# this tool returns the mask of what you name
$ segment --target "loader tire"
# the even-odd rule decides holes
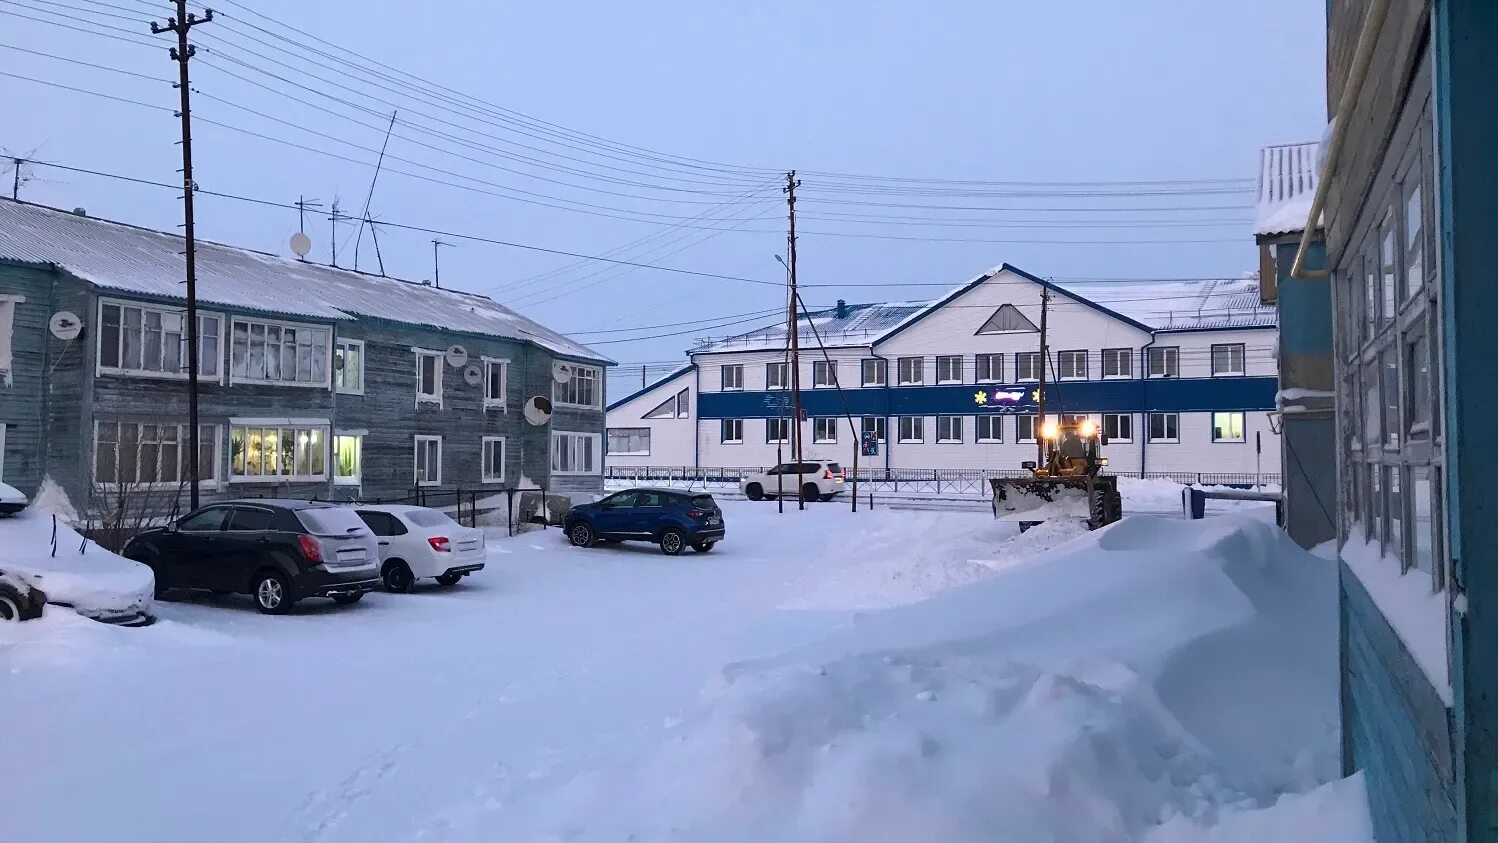
[[[1108,523],[1107,516],[1108,499],[1106,494],[1100,490],[1094,490],[1089,496],[1089,513],[1088,526],[1089,530],[1096,530]]]

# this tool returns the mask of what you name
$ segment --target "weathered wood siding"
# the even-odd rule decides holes
[[[0,294],[24,297],[14,308],[12,339],[12,364],[8,377],[0,376],[0,423],[6,426],[3,460],[3,481],[29,495],[34,493],[43,476],[45,466],[46,368],[48,337],[47,323],[53,311],[52,304],[54,274],[50,268],[0,261]]]

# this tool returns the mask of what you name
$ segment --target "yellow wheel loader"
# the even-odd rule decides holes
[[[1011,478],[991,478],[995,516],[1000,520],[1019,521],[1021,531],[1056,517],[1085,519],[1090,529],[1096,529],[1118,521],[1122,516],[1122,505],[1116,477],[1100,473],[1108,460],[1099,454],[1106,440],[1092,420],[1084,418],[1067,424],[1043,423],[1041,434],[1046,450],[1045,463],[1027,461],[1021,466],[1031,472],[1031,477]]]

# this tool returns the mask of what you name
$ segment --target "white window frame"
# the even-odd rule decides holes
[[[837,368],[837,361],[817,360],[812,363],[813,388],[834,388],[838,387]]]
[[[651,442],[654,430],[649,426],[642,427],[625,427],[605,428],[605,443],[607,455],[616,456],[649,456],[651,452]],[[608,437],[611,432],[616,430],[636,432],[643,431],[646,439],[646,448],[642,451],[608,451],[609,442]]]
[[[1085,350],[1070,349],[1058,351],[1056,361],[1057,381],[1084,381],[1089,379],[1089,353]],[[1066,374],[1066,361],[1075,362],[1080,355],[1081,364],[1080,369],[1081,373]]]
[[[571,364],[572,376],[566,384],[553,381],[553,405],[587,409],[598,409],[602,398],[603,386],[602,368],[575,363]],[[592,402],[581,402],[568,400],[568,394],[579,389],[583,383],[592,383]]]
[[[1039,351],[1033,352],[1014,352],[1015,379],[1017,383],[1040,382],[1038,367],[1043,365]],[[1032,371],[1031,376],[1021,376],[1020,363],[1022,359],[1030,361]]]
[[[767,444],[788,444],[790,440],[791,426],[791,420],[788,418],[766,418],[765,440]],[[772,436],[772,425],[781,424],[785,426],[785,436],[778,438]]]
[[[813,444],[835,444],[837,440],[837,429],[838,417],[816,417],[812,419],[813,431]]]
[[[1221,344],[1212,344],[1209,353],[1209,362],[1212,377],[1244,377],[1247,373],[1246,343],[1223,343]],[[1236,347],[1240,356],[1240,368],[1236,370],[1217,371],[1217,349],[1226,349],[1231,363],[1232,351]]]
[[[309,483],[326,481],[334,471],[331,465],[331,425],[329,419],[295,418],[236,418],[229,419],[230,457],[228,461],[227,479],[230,484],[283,483]],[[311,432],[318,429],[322,433],[324,457],[323,461],[324,471],[320,474],[273,474],[241,475],[235,473],[232,455],[233,434],[236,428],[245,428],[246,448],[248,444],[248,429],[278,428],[278,449],[281,438],[281,432],[286,430]]]
[[[864,387],[877,387],[887,385],[888,378],[887,373],[887,361],[881,358],[863,358],[860,362],[860,385]],[[872,363],[877,376],[873,379],[868,379],[867,370]]]
[[[1151,412],[1146,415],[1146,428],[1145,433],[1147,444],[1178,444],[1180,440],[1180,414],[1176,412]],[[1153,436],[1153,420],[1154,416],[1175,417],[1175,437],[1165,436],[1157,438]],[[1168,424],[1164,426],[1168,429]]]
[[[937,415],[936,420],[936,444],[959,444],[963,442],[962,422],[964,417],[960,415]],[[943,421],[948,424],[947,436],[943,436]],[[955,425],[955,431],[951,429]],[[955,432],[955,436],[951,435]]]
[[[986,414],[975,416],[975,441],[979,443],[1003,443],[1003,415],[995,414]],[[989,434],[997,432],[997,436],[984,436],[984,422],[988,422]]]
[[[981,353],[975,355],[974,361],[975,383],[1001,383],[1004,379],[1004,353]],[[983,374],[985,367],[988,375]]]
[[[420,348],[412,348],[415,362],[415,404],[418,408],[423,404],[434,404],[439,408],[443,408],[443,369],[445,365],[445,352]],[[422,374],[423,361],[431,358],[434,362],[434,380],[432,392],[422,392]]]
[[[554,476],[589,476],[602,474],[603,452],[603,445],[600,434],[569,431],[552,431],[551,438],[550,474]],[[592,468],[558,468],[557,464],[560,453],[557,442],[561,438],[573,439],[573,444],[568,446],[568,454],[572,454],[577,442],[589,439],[593,444],[592,453],[594,457]]]
[[[480,468],[481,482],[488,484],[503,483],[507,469],[507,457],[505,451],[507,437],[486,435],[481,437]],[[490,473],[490,454],[497,447],[499,458],[499,472],[497,476]]]
[[[1180,346],[1162,346],[1160,347],[1150,347],[1146,352],[1146,358],[1144,362],[1146,377],[1150,379],[1180,378]],[[1156,373],[1154,364],[1158,355],[1162,365],[1163,371]]]
[[[189,469],[185,453],[189,446],[187,423],[178,423],[178,470],[182,480],[126,484],[126,488],[144,490],[169,490],[189,487],[186,479]],[[213,477],[199,480],[198,486],[200,490],[215,490],[221,488],[224,482],[222,467],[223,445],[222,425],[200,422],[199,428],[212,428],[212,463]],[[158,422],[144,422],[122,419],[94,420],[90,448],[89,476],[93,478],[94,484],[104,490],[113,491],[120,489],[120,483],[101,481],[96,477],[98,462],[99,432],[101,424],[153,424],[165,426]],[[3,479],[4,453],[7,425],[0,423],[0,479]],[[118,445],[116,441],[116,469],[119,464]],[[204,467],[200,462],[199,469],[201,474]]]
[[[888,437],[887,428],[888,417],[882,416],[863,416],[861,419],[859,433],[859,442],[862,443],[862,438],[867,431],[867,422],[874,421],[874,430],[873,431],[876,435],[876,441],[881,444],[886,443]]]
[[[120,299],[100,298],[96,310],[96,330],[95,353],[96,375],[113,375],[152,379],[187,380],[188,341],[185,309],[145,302]],[[182,324],[180,370],[176,372],[129,368],[124,366],[124,339],[123,309],[121,316],[119,358],[119,366],[105,366],[103,359],[103,311],[106,306],[122,308],[134,308],[142,311],[144,324],[144,312],[172,313],[182,317]],[[226,375],[224,317],[221,313],[199,310],[198,315],[200,327],[198,341],[202,341],[201,325],[206,322],[213,322],[217,327],[216,371],[206,377],[201,373],[202,361],[201,356],[199,382],[224,384]],[[0,304],[25,302],[23,297],[0,296]],[[3,349],[9,345],[0,338],[0,362],[8,358]],[[4,327],[5,320],[0,319],[0,327]],[[0,365],[0,372],[7,368]]]
[[[1230,444],[1241,444],[1247,442],[1247,414],[1242,411],[1214,411],[1209,414],[1209,438],[1213,443]],[[1218,438],[1216,420],[1216,415],[1237,416],[1241,435],[1236,438]]]
[[[509,359],[488,357],[480,357],[483,364],[483,405],[485,409],[497,409],[503,412],[507,412],[508,380],[510,363]],[[493,369],[499,368],[500,394],[497,398],[490,394]]]
[[[1016,442],[1019,444],[1035,444],[1037,441],[1037,414],[1021,414],[1016,416]],[[1031,429],[1028,437],[1024,436],[1022,420],[1029,420],[1029,424]]]
[[[766,367],[766,391],[772,391],[789,390],[789,365],[784,362],[767,362]],[[772,374],[777,372],[780,376],[778,384]]]
[[[924,440],[924,416],[914,415],[916,416],[899,416],[897,423],[897,441],[902,444],[922,444]],[[912,422],[912,435],[907,436],[904,428],[907,421]]]
[[[744,373],[744,366],[740,364],[724,364],[720,367],[721,391],[725,392],[734,391],[741,391],[745,390]],[[733,377],[729,378],[732,371]],[[731,385],[730,380],[734,381]]]
[[[368,434],[367,430],[353,430],[343,429],[334,431],[329,443],[330,452],[328,460],[332,483],[337,486],[362,486],[363,451],[363,439]],[[338,455],[337,442],[338,438],[350,438],[356,441],[356,458],[355,473],[351,476],[343,476],[338,473],[337,459]]]
[[[1130,443],[1134,441],[1132,434],[1132,413],[1103,413],[1101,430],[1106,434],[1108,418],[1111,416],[1128,419],[1130,434],[1126,437],[1109,435],[1109,439],[1110,443]]]
[[[924,385],[924,357],[919,356],[897,357],[897,385],[902,386],[917,386]],[[913,364],[915,380],[907,379],[906,372],[907,364]]]
[[[335,338],[334,347],[333,383],[335,391],[340,394],[363,395],[366,367],[365,340]],[[356,388],[352,388],[346,385],[339,385],[339,375],[347,370],[347,351],[356,351],[359,364],[359,382]],[[336,362],[343,353],[344,367],[339,369]]]
[[[302,323],[254,317],[234,316],[229,319],[229,330],[226,338],[220,338],[228,347],[228,384],[254,384],[286,387],[330,389],[332,384],[333,350],[334,332],[332,326],[312,323]],[[320,331],[324,336],[323,348],[324,360],[321,380],[304,381],[294,380],[254,378],[234,374],[234,330],[240,323],[249,327],[259,325],[265,328],[275,327],[283,331],[288,328],[299,331]],[[246,360],[247,366],[249,353],[246,349]]]
[[[940,385],[959,384],[964,383],[963,365],[964,361],[963,355],[937,355],[936,360],[936,384]],[[951,377],[951,371],[944,379],[942,370],[944,361],[951,369],[954,360],[956,369],[955,378]]]
[[[435,487],[442,485],[443,461],[443,437],[439,435],[426,435],[418,434],[413,436],[413,483],[418,487]],[[421,462],[422,455],[427,449],[423,447],[432,443],[436,443],[436,479],[422,479]]]
[[[0,294],[0,373],[9,373],[13,366],[13,351],[14,319],[18,305],[26,301],[25,297],[17,294]]]
[[[720,419],[720,444],[743,444],[744,432],[744,419]],[[728,428],[729,424],[733,426],[736,435],[730,437]]]
[[[1103,380],[1113,380],[1132,379],[1132,348],[1125,347],[1121,348],[1106,348],[1101,351],[1101,368],[1100,373]],[[1119,371],[1113,374],[1108,374],[1110,353],[1117,360],[1121,356],[1123,365],[1119,367]]]

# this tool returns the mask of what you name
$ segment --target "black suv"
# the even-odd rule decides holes
[[[206,589],[219,593],[250,594],[261,613],[284,614],[301,598],[327,596],[340,603],[355,603],[379,584],[378,549],[374,535],[353,510],[324,503],[273,499],[254,499],[208,505],[171,524],[140,533],[127,543],[121,554],[153,568],[158,595],[170,588]]]

